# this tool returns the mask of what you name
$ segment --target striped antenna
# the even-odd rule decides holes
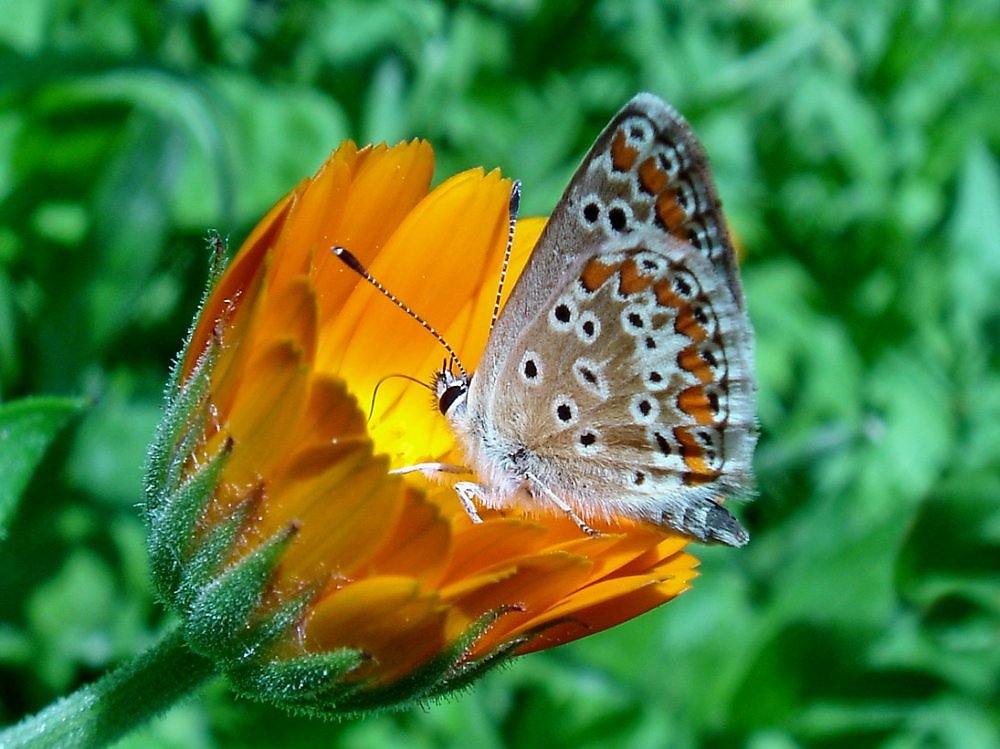
[[[454,362],[463,378],[470,378],[454,350],[437,330],[406,304],[387,289],[365,269],[358,259],[345,248],[340,246],[331,247],[332,253],[336,256],[349,268],[360,276],[386,297],[397,307],[418,323],[427,331],[443,346]]]
[[[509,202],[509,221],[508,236],[504,255],[502,263],[499,281],[490,325],[491,332],[500,313],[502,295],[512,249],[521,191],[521,181],[514,181]]]

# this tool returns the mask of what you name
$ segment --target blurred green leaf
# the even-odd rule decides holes
[[[81,491],[92,491],[99,502],[133,507],[140,501],[146,452],[154,430],[162,414],[162,399],[157,396],[144,396],[135,392],[138,384],[129,372],[118,372],[111,375],[100,398],[82,421],[74,435],[66,460],[66,478],[69,485]]]
[[[34,397],[19,400],[0,405],[0,540],[6,535],[7,526],[27,485],[50,443],[71,418],[81,412],[86,406],[86,402],[78,399]]]
[[[954,260],[952,275],[954,306],[950,312],[968,344],[976,345],[981,338],[981,325],[992,326],[994,333],[1000,316],[1000,167],[995,157],[980,142],[970,144],[960,175],[954,213],[951,220],[951,244]],[[996,337],[983,341],[995,352],[1000,346]],[[974,350],[973,355],[982,353]]]
[[[59,469],[36,474],[17,510],[18,533],[1,546],[0,721],[13,720],[152,638],[164,619],[152,606],[142,526],[134,510],[142,455],[159,408],[162,383],[203,287],[205,231],[217,227],[237,245],[268,206],[315,169],[342,138],[370,141],[430,138],[437,157],[436,183],[467,167],[497,167],[523,181],[522,215],[548,215],[593,137],[619,105],[638,90],[652,90],[683,111],[706,148],[730,224],[743,247],[743,275],[756,335],[762,437],[756,460],[759,497],[734,508],[753,533],[746,550],[699,549],[702,575],[680,600],[620,627],[489,675],[467,693],[428,708],[335,725],[304,720],[234,700],[220,684],[135,738],[136,746],[253,747],[522,746],[819,748],[988,747],[1000,746],[1000,608],[997,573],[1000,485],[1000,119],[997,114],[999,13],[996,0],[853,3],[819,0],[782,2],[483,0],[174,1],[163,3],[0,0],[0,386],[7,399],[42,393],[86,393],[97,405],[48,459]],[[0,516],[10,511],[18,482],[0,481]]]

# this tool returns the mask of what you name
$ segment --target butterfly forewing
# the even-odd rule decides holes
[[[601,135],[572,181],[553,221],[553,234],[565,231],[602,238],[626,236],[638,229],[647,227],[691,245],[732,278],[732,254],[719,200],[710,176],[705,155],[686,122],[670,107],[654,97],[639,95],[624,108]]]

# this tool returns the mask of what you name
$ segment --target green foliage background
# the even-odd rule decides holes
[[[637,90],[653,90],[685,113],[708,148],[731,223],[746,249],[745,282],[758,337],[762,439],[757,462],[761,496],[742,510],[754,536],[746,551],[704,549],[703,575],[688,595],[627,625],[492,674],[467,693],[428,708],[335,725],[305,720],[236,700],[218,683],[121,744],[128,747],[465,747],[1000,747],[1000,69],[1000,4],[996,0],[774,1],[589,2],[396,0],[327,2],[0,0],[0,395],[8,402],[30,395],[58,396],[25,421],[22,404],[0,409],[0,519],[14,515],[0,548],[0,724],[37,709],[149,645],[167,623],[151,596],[139,513],[143,453],[158,417],[165,374],[196,306],[207,264],[206,229],[218,228],[237,244],[267,208],[345,137],[362,142],[427,137],[437,148],[439,179],[470,166],[498,167],[524,181],[523,215],[548,213],[588,144],[614,111]],[[44,451],[28,434],[57,435],[35,473],[18,473],[17,444]]]

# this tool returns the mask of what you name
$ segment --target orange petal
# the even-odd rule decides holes
[[[316,250],[313,263],[313,278],[317,288],[321,305],[323,327],[329,326],[331,318],[339,317],[352,292],[362,281],[330,252],[331,246],[345,246],[365,267],[369,266],[389,238],[409,216],[415,205],[426,195],[433,169],[433,151],[425,141],[414,141],[389,148],[382,146],[363,150],[348,192],[342,196],[342,215],[336,227],[325,228],[317,245],[316,235],[320,230],[314,229],[312,234],[304,237]]]
[[[278,342],[257,354],[248,364],[253,376],[246,377],[236,395],[228,421],[229,430],[234,442],[234,450],[226,465],[226,481],[255,481],[257,477],[271,475],[275,467],[285,459],[289,446],[297,441],[296,428],[301,418],[306,400],[309,373],[302,363],[301,352],[288,342]]]
[[[280,235],[296,199],[296,193],[309,183],[304,179],[299,186],[276,204],[255,227],[212,291],[201,312],[186,353],[183,372],[189,373],[195,362],[204,350],[219,320],[228,316],[227,309],[239,304],[244,297],[255,299],[257,295],[247,293],[259,285],[265,265],[265,260]]]
[[[312,652],[334,650],[345,647],[362,650],[371,656],[373,663],[358,670],[357,678],[376,673],[379,682],[386,682],[409,672],[439,653],[447,643],[444,635],[445,611],[434,594],[423,593],[418,582],[407,577],[382,577],[353,583],[320,601],[312,611],[304,626],[304,644]]]
[[[480,571],[539,550],[543,547],[547,536],[545,527],[537,523],[515,518],[493,520],[489,522],[468,525],[455,533],[453,553],[450,566],[442,581],[443,586],[476,574]],[[457,495],[453,500],[458,503]]]
[[[345,384],[341,380],[315,373],[310,382],[309,399],[304,419],[299,431],[302,444],[333,441],[340,443],[358,439],[368,440],[365,426],[365,416],[360,410],[355,399],[348,392]]]
[[[321,247],[327,249],[340,224],[353,174],[360,156],[356,145],[348,140],[334,151],[308,184],[308,189],[301,191],[293,212],[281,238],[282,251],[278,254],[272,276],[274,285],[282,285],[289,278],[309,272],[316,250]]]
[[[494,571],[488,570],[473,578],[467,579],[441,590],[442,599],[459,609],[472,619],[503,606],[517,606],[518,610],[505,614],[477,644],[477,651],[487,651],[501,642],[522,622],[537,617],[583,583],[591,572],[593,562],[585,557],[556,552],[521,559],[510,565]]]
[[[258,522],[265,535],[269,529],[283,527],[291,521],[298,522],[300,529],[293,543],[283,557],[281,575],[283,579],[322,580],[325,575],[337,579],[350,579],[357,568],[369,560],[393,532],[402,509],[402,483],[400,478],[386,474],[384,459],[372,459],[368,451],[359,446],[326,445],[311,449],[290,462],[285,470],[267,486],[268,497],[264,504],[265,514]]]
[[[452,537],[450,525],[434,504],[427,502],[412,489],[406,493],[403,511],[395,527],[394,535],[383,543],[375,556],[364,570],[359,570],[358,575],[371,577],[378,576],[412,575],[428,588],[439,586],[446,567],[450,561]]]
[[[666,602],[687,590],[696,574],[697,559],[685,554],[667,569],[657,570],[653,573],[628,577],[616,577],[588,587],[571,596],[533,620],[523,622],[520,627],[510,632],[509,637],[535,630],[539,635],[518,649],[519,653],[533,652],[567,642],[608,628],[629,620]]]
[[[302,357],[305,364],[311,363],[315,352],[317,328],[317,307],[312,286],[306,276],[298,276],[282,286],[277,288],[268,296],[266,308],[258,318],[253,338],[245,337],[239,345],[246,347],[266,348],[276,341],[290,341],[294,347],[302,352]]]

